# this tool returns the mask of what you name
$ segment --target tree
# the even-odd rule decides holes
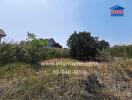
[[[32,33],[28,32],[27,35],[27,40],[30,41],[35,40],[36,39],[36,35]]]
[[[100,40],[102,41],[98,41],[98,49],[102,51],[102,50],[110,48],[109,42],[108,42],[104,40]]]
[[[81,60],[94,60],[96,57],[98,53],[98,48],[97,50],[98,46],[98,38],[96,37],[91,36],[91,33],[87,32],[83,31],[85,32],[81,32],[77,33],[76,30],[70,37],[67,42],[68,47],[70,48],[71,56],[74,58]]]
[[[46,39],[37,39],[35,34],[31,33],[27,33],[27,41],[24,41],[20,42],[18,51],[17,52],[17,57],[19,60],[20,61],[31,63],[36,63],[40,61],[45,59],[46,52],[44,51],[44,47],[47,46],[48,42]]]

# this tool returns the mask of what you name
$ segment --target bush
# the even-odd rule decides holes
[[[77,33],[76,30],[70,37],[67,42],[67,44],[70,49],[70,53],[72,57],[77,59],[80,60],[97,60],[97,58],[100,54],[100,51],[104,51],[102,50],[107,49],[110,47],[109,43],[104,40],[99,41],[98,38],[99,37],[95,37],[91,36],[91,33],[87,32],[83,31],[85,32],[81,32]]]
[[[129,46],[124,45],[120,46],[121,45],[117,45],[115,46],[111,48],[110,47],[110,51],[109,49],[111,55],[114,57],[119,57],[128,58],[132,58],[132,45],[127,45]]]
[[[35,35],[30,33],[28,33],[28,36],[27,41],[22,41],[19,43],[18,44],[4,43],[0,45],[0,64],[5,64],[13,62],[17,62],[34,63],[38,63],[40,61],[47,59],[54,58],[69,57],[69,51],[68,49],[56,48],[46,48],[46,47],[48,44],[48,40],[46,39],[36,39]]]
[[[45,48],[44,51],[46,51],[46,59],[55,58],[66,58],[70,57],[70,53],[69,49],[59,48]]]
[[[28,33],[28,37],[27,41],[22,41],[18,44],[4,43],[0,45],[0,64],[4,64],[14,62],[20,62],[33,63],[37,63],[41,60],[45,59],[46,52],[44,51],[43,47],[47,45],[47,40],[37,39],[36,39],[34,34]]]
[[[10,62],[14,62],[17,61],[16,53],[18,49],[18,46],[15,44],[1,44],[0,47],[0,64],[5,64]]]
[[[18,48],[19,48],[16,54],[17,55],[17,59],[22,62],[32,63],[36,63],[41,60],[43,59],[44,61],[45,57],[45,51],[43,50],[44,49],[37,46],[35,48],[35,45],[33,46],[32,47],[30,43],[27,44],[21,45],[20,44]]]
[[[69,49],[55,48],[44,48],[40,46],[34,44],[36,43],[31,44],[33,43],[32,42],[28,42],[22,43],[22,42],[19,44],[1,44],[0,47],[0,64],[5,64],[13,62],[18,62],[33,63],[37,63],[42,60],[54,58],[65,58],[70,57],[69,53]]]
[[[108,42],[104,40],[100,40],[102,41],[98,41],[98,49],[102,51],[105,49],[111,48],[110,47],[110,46]]]
[[[98,39],[94,37],[90,35],[92,34],[91,33],[85,32],[80,32],[78,33],[74,32],[70,37],[67,42],[68,47],[69,46],[72,57],[80,60],[91,60],[95,59],[95,58],[98,53],[97,46],[98,48],[97,40]]]
[[[44,50],[44,45],[45,47],[48,43],[49,42],[45,39],[36,39],[36,35],[32,34],[33,33],[28,33],[28,36],[27,41],[23,42],[20,43],[18,47],[19,48],[16,55],[17,55],[18,60],[22,62],[33,63],[38,63],[40,61],[45,59],[46,57],[46,52]]]
[[[37,47],[35,48],[31,47],[27,44],[22,45],[16,44],[1,44],[0,47],[0,64],[4,64],[14,62],[21,62],[32,63],[36,63],[42,59],[44,59],[45,53],[42,48],[37,48]]]

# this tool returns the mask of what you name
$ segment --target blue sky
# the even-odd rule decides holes
[[[111,45],[120,44],[132,44],[132,0],[0,0],[0,5],[1,3],[0,10],[1,14],[0,15],[0,28],[4,29],[7,34],[7,37],[3,40],[6,41],[12,41],[10,40],[18,41],[23,40],[26,38],[26,34],[27,32],[31,32],[35,33],[38,37],[47,38],[53,38],[58,42],[65,47],[66,47],[66,42],[69,37],[75,30],[80,31],[86,31],[91,32],[93,36],[97,36],[110,42]],[[110,14],[110,7],[115,6],[115,5],[119,5],[125,8],[125,16],[123,17],[111,17]]]

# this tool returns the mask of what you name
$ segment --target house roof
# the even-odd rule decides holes
[[[112,7],[109,9],[116,10],[122,10],[126,9],[118,5]]]
[[[0,29],[0,37],[2,37],[6,36],[6,32],[5,34],[4,30]]]

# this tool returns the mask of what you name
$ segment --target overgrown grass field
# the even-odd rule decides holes
[[[14,63],[5,65],[0,67],[0,100],[131,100],[132,98],[132,67],[131,69],[132,64],[132,60],[130,59],[122,60],[124,59],[113,59],[112,62],[104,62],[95,64],[91,64],[96,62],[86,62],[90,64],[92,65],[88,66],[69,66],[67,65],[59,66],[53,65],[55,66],[47,66],[31,65],[23,63]],[[68,62],[75,63],[80,62],[76,60],[63,58],[64,59],[54,59],[44,61],[46,62],[61,62],[65,63]]]

